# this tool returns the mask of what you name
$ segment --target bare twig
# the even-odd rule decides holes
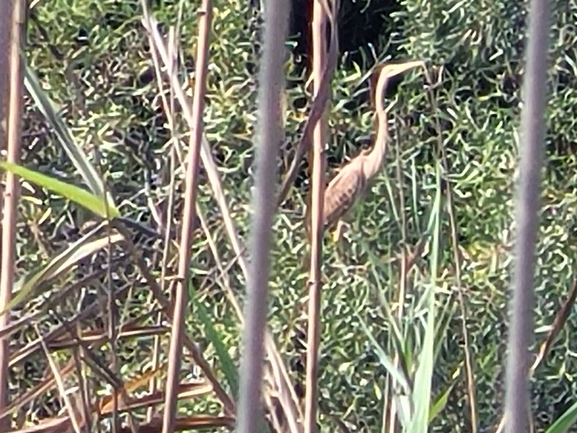
[[[194,124],[187,161],[186,188],[179,256],[179,278],[175,292],[174,315],[172,324],[173,328],[170,341],[169,359],[165,403],[163,421],[163,433],[173,433],[176,416],[176,408],[182,352],[182,338],[184,331],[186,310],[188,302],[188,291],[191,248],[192,244],[193,225],[195,221],[195,209],[200,159],[200,150],[203,130],[202,117],[204,106],[204,97],[206,89],[206,77],[208,69],[208,58],[209,38],[212,14],[212,0],[203,0],[199,16],[199,32],[197,52],[197,72],[192,107]]]
[[[547,56],[549,41],[549,31],[550,9],[548,0],[532,0],[530,4],[524,85],[525,101],[521,115],[521,132],[519,172],[519,186],[516,207],[516,226],[515,265],[511,288],[513,297],[510,307],[511,316],[509,330],[509,353],[507,361],[505,410],[506,431],[511,433],[525,431],[529,431],[530,421],[529,405],[530,401],[528,374],[530,365],[529,346],[533,337],[533,320],[535,252],[537,238],[540,185],[544,138],[546,129],[544,118],[546,103]]]
[[[548,354],[558,334],[565,324],[574,305],[577,297],[577,275],[573,279],[573,283],[570,292],[562,306],[558,311],[552,324],[549,332],[545,340],[541,345],[535,360],[531,368],[531,374],[534,374],[534,372]]]
[[[202,229],[207,239],[208,243],[213,255],[220,278],[217,277],[216,284],[219,284],[235,310],[239,316],[241,327],[244,323],[242,311],[234,296],[234,291],[231,286],[228,271],[234,264],[234,260],[229,262],[225,267],[219,253],[216,242],[213,235],[209,229],[207,221],[200,209],[196,209],[199,217]],[[271,422],[277,431],[282,431],[282,427],[278,418],[276,411],[272,410],[268,412],[271,418]],[[270,392],[263,392],[263,396],[268,407],[271,408],[278,406]],[[264,378],[274,384],[274,377],[271,377],[270,371],[265,371],[269,376]],[[275,397],[282,401],[287,397],[281,394]],[[287,406],[287,402],[281,402],[281,407]]]
[[[203,136],[201,152],[202,162],[211,186],[214,197],[220,209],[228,236],[244,276],[248,280],[248,264],[244,254],[245,248],[239,236],[233,220],[225,197],[219,172],[207,140]],[[292,433],[300,432],[298,421],[300,417],[300,409],[294,389],[291,384],[285,365],[276,347],[271,333],[267,330],[265,337],[265,342],[270,368],[271,377],[274,377],[280,398],[279,399],[290,430]],[[169,63],[166,49],[156,27],[155,20],[149,17],[145,16],[143,23],[151,38],[151,45],[155,46],[165,66]],[[191,111],[181,84],[175,74],[169,78],[189,127],[193,127]],[[233,293],[227,293],[230,302],[239,318],[243,320],[239,303]],[[271,405],[270,410],[275,410]]]
[[[323,210],[325,187],[325,176],[326,156],[324,150],[326,139],[326,132],[327,122],[326,107],[315,127],[313,145],[313,160],[311,202],[311,254],[309,288],[307,338],[307,350],[305,410],[304,433],[315,433],[317,429],[317,379],[318,357],[320,333],[320,310],[322,243],[324,223],[323,218]],[[325,31],[327,18],[330,14],[332,31],[336,32],[336,24],[335,19],[337,2],[332,2],[333,9],[329,9],[324,0],[316,0],[314,4],[312,29],[313,33],[313,81],[315,93],[319,93],[326,61],[326,48]]]
[[[20,139],[21,135],[23,72],[21,51],[25,40],[25,13],[27,4],[24,0],[12,2],[2,2],[1,12],[3,22],[0,27],[4,28],[1,41],[9,54],[9,61],[5,63],[8,67],[0,72],[8,72],[9,80],[9,88],[2,88],[4,94],[0,94],[0,104],[8,103],[8,109],[6,115],[7,122],[0,122],[7,125],[7,162],[18,163],[20,158]],[[3,200],[2,233],[0,275],[0,310],[4,310],[8,305],[11,299],[14,276],[15,259],[17,202],[19,193],[19,184],[15,175],[9,172],[6,175],[6,183]],[[0,344],[0,412],[8,405],[8,368],[9,348],[7,339],[1,339]],[[9,423],[8,417],[0,420],[0,431],[9,431]],[[9,315],[5,314],[0,317],[0,330],[7,326],[9,321]]]
[[[320,83],[317,88],[314,97],[303,131],[301,138],[297,144],[294,157],[281,185],[277,198],[277,206],[280,206],[287,196],[291,186],[296,177],[299,165],[302,158],[309,150],[311,146],[315,126],[326,109],[330,94],[330,84],[334,70],[337,64],[339,48],[338,41],[338,30],[336,25],[331,27],[329,51],[327,61],[323,71]],[[338,4],[335,4],[334,10],[338,11]]]
[[[36,332],[40,339],[44,352],[57,384],[60,395],[65,404],[65,408],[69,416],[75,433],[81,433],[81,426],[84,422],[81,417],[78,405],[71,393],[67,392],[62,375],[55,361],[53,360],[38,328],[36,326]]]
[[[174,92],[172,86],[169,86],[169,98],[167,98],[161,72],[161,64],[158,58],[158,52],[154,49],[150,50],[155,73],[159,94],[167,117],[168,127],[171,133],[170,162],[169,173],[174,173],[176,162],[176,153],[180,148],[176,129]],[[166,280],[167,264],[171,241],[171,228],[175,194],[176,176],[172,175],[170,179],[168,204],[166,212],[166,216],[163,257],[161,265],[161,288],[163,292],[166,290]],[[175,32],[171,31],[169,35],[169,57],[170,61],[167,68],[168,75],[170,76],[176,72],[176,58],[178,38],[175,36]],[[160,337],[156,336],[153,343],[152,368],[155,369],[160,365],[160,355],[161,341]],[[149,388],[149,392],[154,393],[157,389],[157,376],[151,377]],[[151,406],[147,412],[147,421],[150,422],[153,418],[155,408]],[[161,324],[162,318],[162,313],[158,314],[157,323]],[[155,208],[151,198],[149,201],[151,209]],[[183,163],[181,155],[179,151],[179,161]],[[144,9],[145,17],[148,11]],[[179,4],[182,8],[183,1]],[[186,171],[185,166],[182,172]]]
[[[219,398],[223,405],[226,413],[230,413],[234,412],[234,404],[219,383],[212,371],[209,364],[204,358],[198,346],[185,334],[183,337],[183,343],[190,353],[193,359],[203,372],[213,387],[215,395]],[[164,309],[167,317],[172,321],[171,301],[164,295],[158,283],[149,271],[146,264],[141,256],[132,242],[128,241],[125,245],[141,274],[158,301]],[[130,234],[121,223],[113,220],[112,224],[126,239],[130,239]]]

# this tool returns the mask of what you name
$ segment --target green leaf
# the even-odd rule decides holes
[[[93,212],[103,218],[116,218],[120,216],[119,210],[113,205],[107,208],[106,203],[103,199],[77,186],[66,183],[60,180],[40,173],[16,164],[5,162],[0,162],[0,168],[13,173],[27,180],[62,196]]]
[[[59,276],[83,259],[110,244],[116,243],[124,239],[119,233],[113,233],[110,237],[106,236],[94,240],[90,240],[103,225],[99,225],[55,257],[42,269],[29,277],[26,277],[20,285],[20,289],[7,305],[4,310],[0,311],[0,316],[17,307],[34,296],[37,290],[45,282]]]
[[[436,313],[435,294],[440,242],[440,219],[442,198],[440,170],[437,166],[437,183],[436,194],[429,222],[428,231],[432,233],[432,239],[430,269],[431,282],[424,295],[424,304],[427,311],[427,317],[425,333],[422,350],[420,355],[419,364],[415,376],[414,386],[412,398],[414,406],[414,415],[408,429],[409,433],[427,433],[430,417],[429,412],[431,408],[431,382],[433,374],[436,324],[435,319]]]
[[[104,184],[97,171],[91,163],[82,149],[76,143],[70,130],[63,119],[54,108],[54,104],[42,88],[37,78],[32,70],[26,65],[24,72],[25,78],[24,82],[27,90],[31,96],[40,112],[42,113],[51,126],[58,139],[58,141],[84,180],[89,189],[95,194],[100,197],[107,196],[107,200],[111,203],[115,202],[110,194],[105,194],[105,189]],[[25,57],[23,62],[26,63]]]
[[[569,432],[570,428],[577,422],[577,403],[575,403],[565,411],[544,433],[564,433]]]
[[[238,398],[238,372],[230,355],[219,333],[215,328],[210,318],[206,309],[199,301],[196,305],[199,317],[205,329],[205,334],[208,339],[213,345],[218,359],[235,400]]]
[[[438,414],[444,409],[447,403],[449,396],[455,385],[455,382],[449,386],[445,392],[441,394],[431,406],[429,413],[429,425],[433,421]]]
[[[381,363],[389,373],[396,382],[403,388],[404,392],[408,395],[411,393],[411,389],[409,383],[407,379],[402,372],[395,367],[393,362],[385,352],[376,340],[358,313],[356,313],[360,324],[362,328],[372,344],[379,359]]]

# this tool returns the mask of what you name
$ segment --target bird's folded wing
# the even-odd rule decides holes
[[[324,226],[331,226],[338,220],[347,213],[354,203],[357,198],[362,194],[365,186],[365,179],[361,169],[356,169],[356,167],[351,164],[344,167],[332,181],[330,182],[325,191],[323,215]]]

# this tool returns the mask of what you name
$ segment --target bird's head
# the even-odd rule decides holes
[[[391,79],[405,72],[418,67],[422,67],[426,72],[426,65],[424,61],[420,60],[412,61],[399,63],[395,62],[395,63],[392,62],[380,65],[375,68],[374,80],[376,80],[376,84],[374,87],[374,95],[373,93],[376,108],[378,113],[384,114],[386,111],[383,106],[383,100],[387,90],[387,86]]]

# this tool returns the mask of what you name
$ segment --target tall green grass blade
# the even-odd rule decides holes
[[[427,314],[425,333],[417,370],[415,376],[412,399],[414,406],[414,414],[408,429],[409,433],[424,433],[428,432],[429,414],[431,406],[431,384],[434,362],[435,336],[436,326],[435,322],[436,310],[435,300],[436,280],[439,254],[440,234],[440,220],[442,196],[440,185],[441,174],[437,166],[437,183],[435,199],[431,211],[428,230],[432,234],[431,257],[430,268],[431,282],[424,295]]]
[[[369,329],[366,325],[363,320],[357,312],[356,314],[358,319],[361,326],[374,348],[375,352],[379,358],[379,360],[383,366],[389,373],[394,380],[401,386],[406,394],[409,395],[411,394],[411,389],[409,385],[409,382],[403,373],[397,369],[392,361],[385,352],[376,340]]]
[[[0,162],[0,168],[13,173],[41,187],[45,188],[58,194],[93,212],[103,218],[115,218],[120,216],[119,210],[113,205],[107,207],[106,202],[101,198],[77,186],[69,184],[60,180],[35,171],[24,167],[20,165],[6,162]]]
[[[571,427],[577,422],[577,403],[575,403],[565,411],[544,433],[564,433],[569,432]]]
[[[74,140],[70,130],[62,118],[56,111],[53,103],[42,88],[34,72],[26,65],[24,73],[25,83],[26,88],[39,110],[44,116],[54,130],[60,144],[86,183],[90,190],[99,197],[105,197],[105,187],[97,171],[90,162],[82,149],[78,146]],[[107,200],[112,204],[114,203],[112,196],[106,193]]]
[[[374,265],[370,267],[377,286],[376,292],[379,302],[383,309],[387,319],[387,323],[392,331],[392,333],[393,343],[399,357],[400,366],[406,377],[409,375],[409,371],[407,361],[405,355],[407,351],[406,343],[396,316],[392,312],[384,295],[384,289],[381,284],[381,273],[376,270],[385,270],[381,260],[373,253],[371,248],[360,238],[359,242],[368,256],[370,264]]]
[[[239,384],[238,377],[238,372],[230,355],[219,333],[215,328],[210,318],[206,309],[202,303],[198,302],[196,305],[199,318],[205,329],[205,334],[208,339],[214,346],[215,352],[223,371],[225,377],[231,390],[233,396],[236,401],[238,395],[238,388]]]
[[[90,241],[91,237],[103,226],[99,225],[55,257],[51,259],[47,265],[30,277],[26,277],[20,285],[20,289],[7,305],[4,310],[0,311],[0,316],[11,310],[16,308],[34,296],[39,288],[46,282],[61,275],[81,260],[93,254],[97,251],[106,247],[107,245],[117,243],[124,239],[122,235],[118,233],[113,233],[110,237],[106,236]]]
[[[453,298],[449,296],[446,301],[444,305],[442,310],[438,316],[437,325],[434,338],[435,344],[433,359],[436,361],[441,350],[443,346],[444,337],[447,333],[451,320],[457,307],[457,305],[453,302]]]

